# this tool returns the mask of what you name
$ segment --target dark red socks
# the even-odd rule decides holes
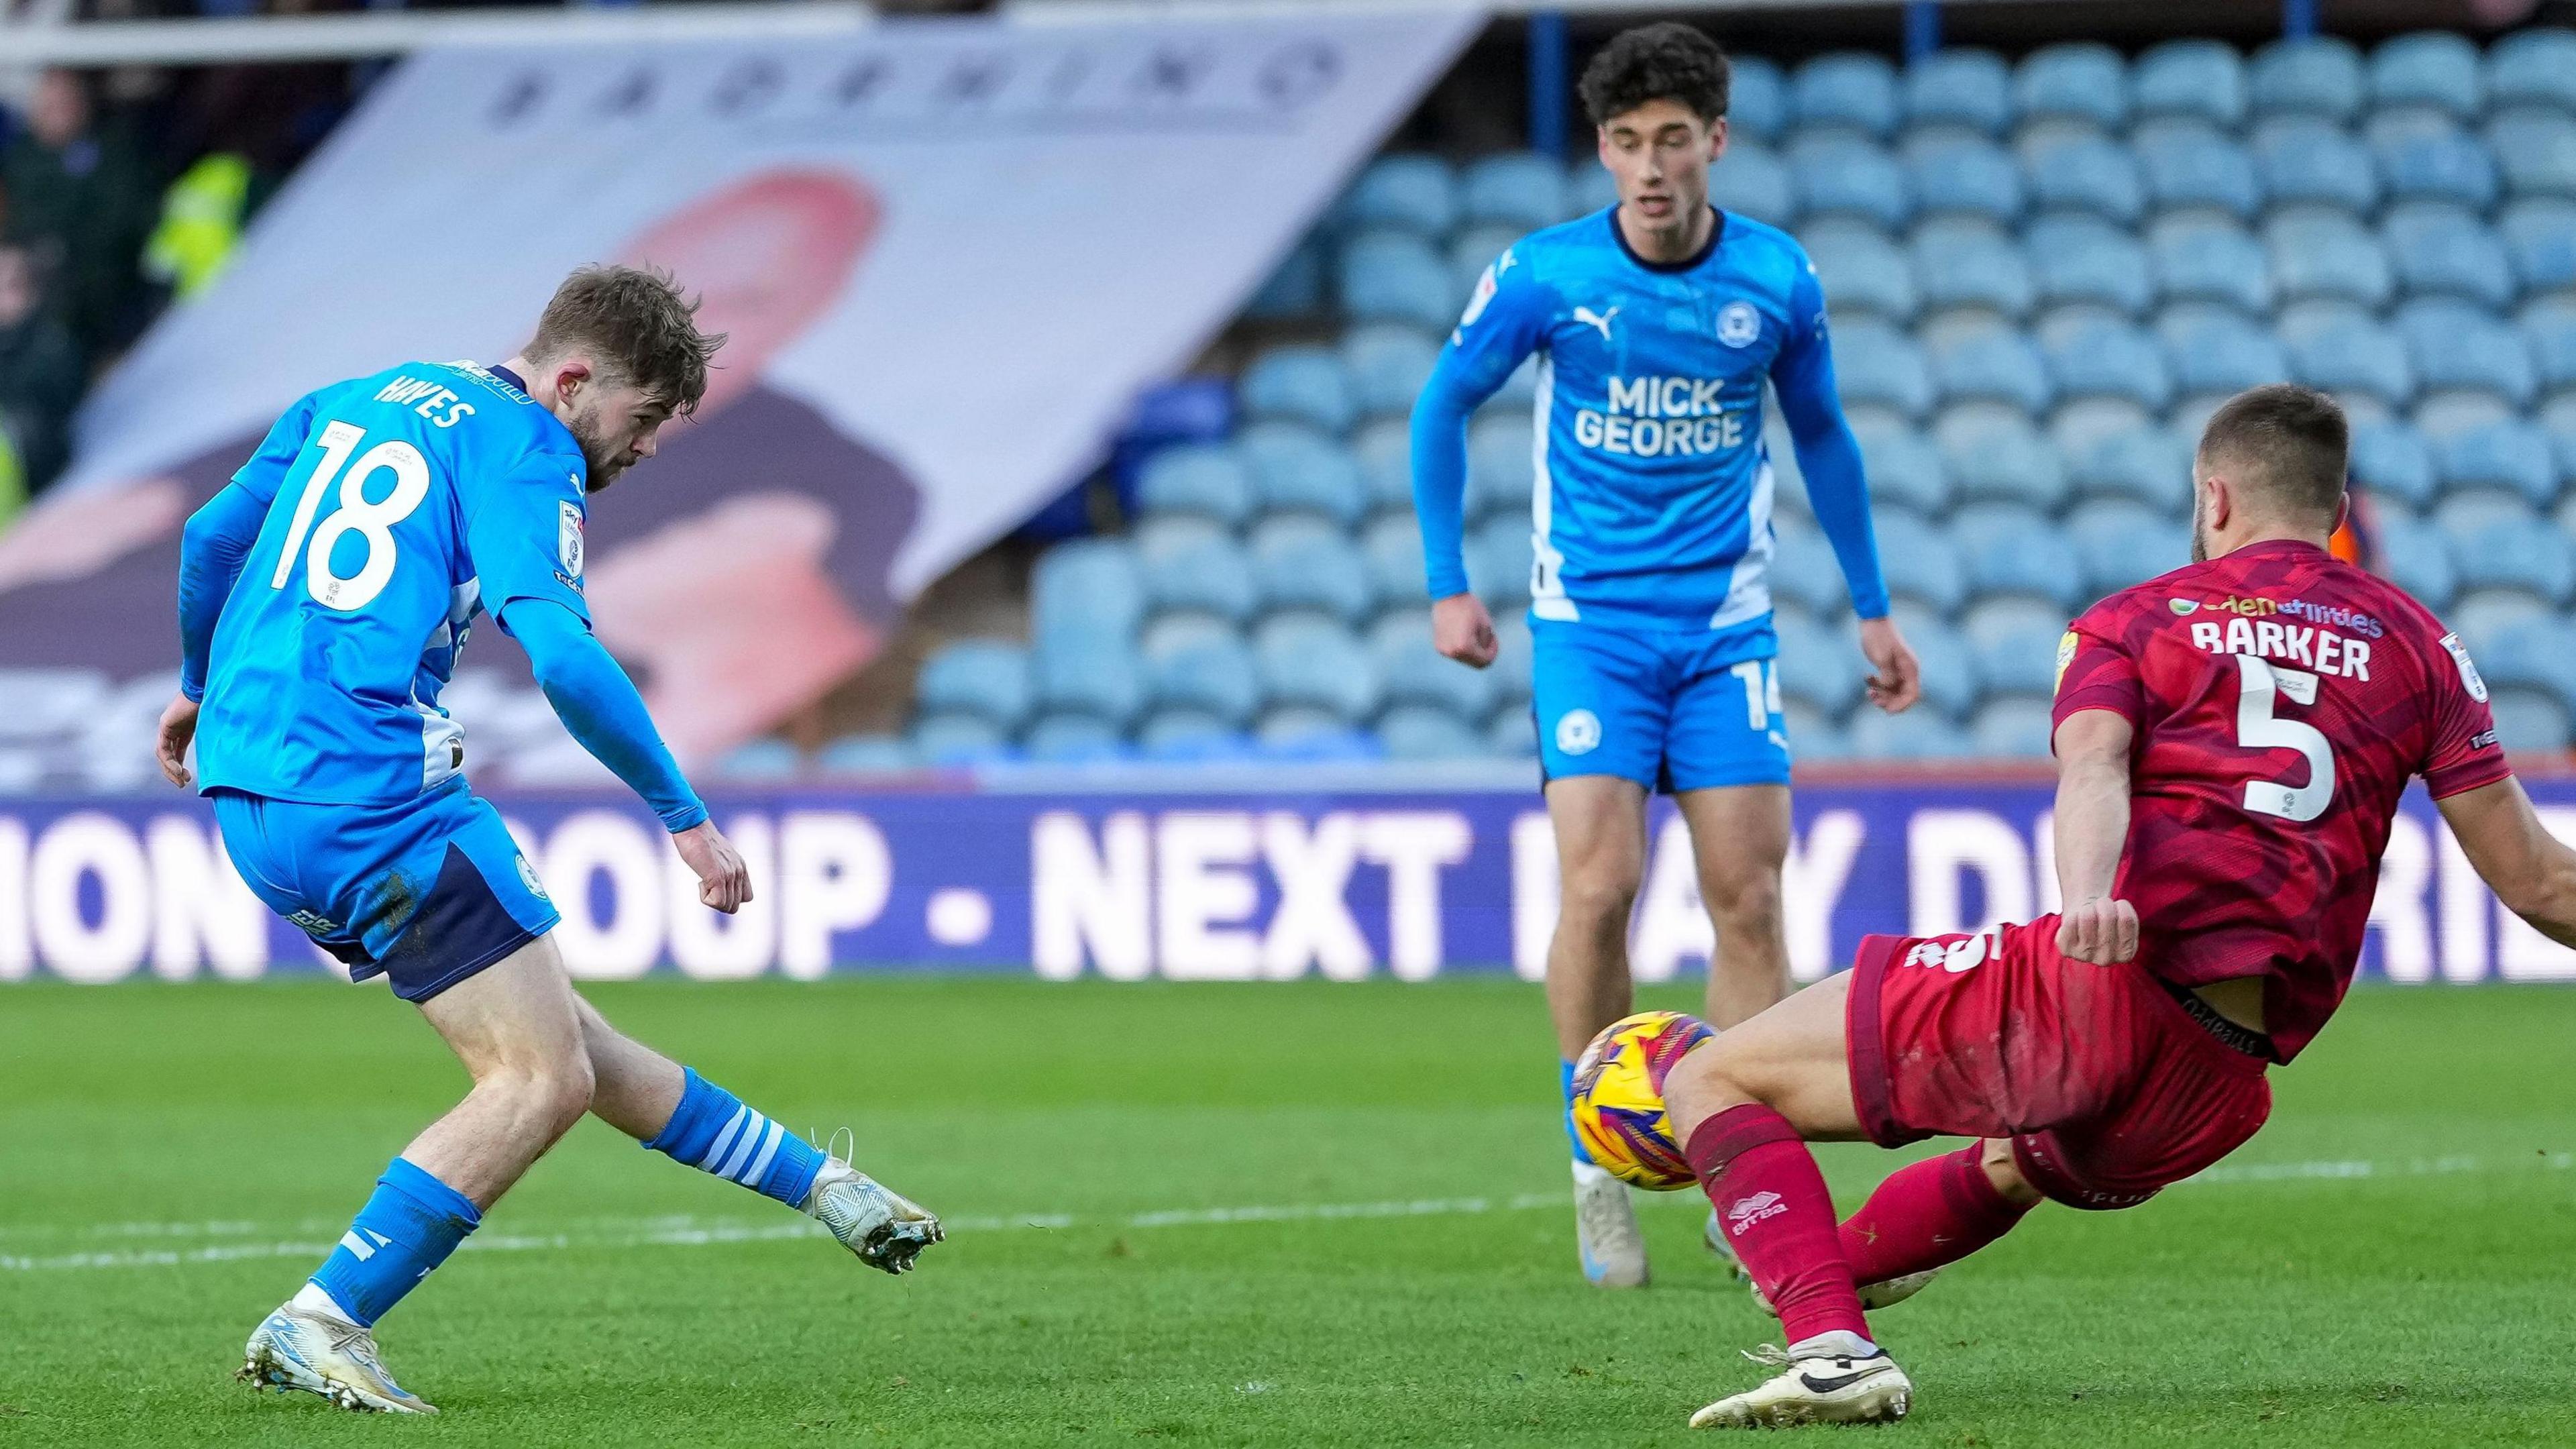
[[[2028,1209],[2001,1196],[1984,1171],[1982,1142],[1953,1153],[1908,1164],[1884,1180],[1858,1212],[1840,1228],[1840,1249],[1856,1283],[1870,1284],[1954,1262],[1993,1242],[2012,1228]]]
[[[1845,1263],[1831,1199],[1812,1155],[1789,1122],[1772,1108],[1756,1103],[1733,1107],[1701,1123],[1685,1145],[1685,1154],[1715,1208],[1722,1229],[1741,1262],[1778,1311],[1786,1344],[1793,1345],[1822,1333],[1845,1330],[1866,1339],[1870,1333],[1855,1293],[1853,1269]]]

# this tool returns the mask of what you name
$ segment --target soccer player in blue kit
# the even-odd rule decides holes
[[[471,1092],[392,1160],[336,1250],[250,1337],[241,1378],[361,1410],[434,1413],[380,1364],[371,1326],[459,1245],[503,1193],[587,1111],[653,1149],[813,1215],[866,1264],[899,1274],[943,1234],[935,1217],[690,1071],[619,1033],[574,992],[551,934],[559,915],[495,811],[466,787],[461,729],[437,703],[475,618],[486,612],[524,648],[540,685],[570,733],[655,808],[707,906],[730,914],[751,897],[746,867],[682,776],[631,682],[592,633],[581,581],[587,499],[655,450],[659,428],[697,404],[716,347],[667,278],[627,267],[577,270],[550,300],[532,341],[504,366],[412,362],[308,394],[279,419],[255,454],[185,526],[179,587],[183,685],[160,724],[159,761],[173,782],[209,795],[229,856],[256,894],[365,979],[380,974],[427,1018],[468,1070]]]
[[[1588,65],[1579,88],[1620,199],[1615,207],[1527,236],[1485,271],[1413,412],[1410,451],[1439,650],[1481,668],[1498,652],[1491,618],[1470,587],[1462,556],[1466,420],[1530,355],[1538,356],[1532,595],[1533,702],[1561,882],[1561,910],[1547,958],[1547,992],[1569,1093],[1576,1058],[1596,1033],[1633,1009],[1625,940],[1645,861],[1647,792],[1673,792],[1693,840],[1699,883],[1716,932],[1706,1018],[1720,1028],[1748,1019],[1786,994],[1789,981],[1779,885],[1791,829],[1789,751],[1779,700],[1769,586],[1774,480],[1762,438],[1765,383],[1775,388],[1818,522],[1833,547],[1857,610],[1871,701],[1892,714],[1919,698],[1919,666],[1889,616],[1858,447],[1839,409],[1819,281],[1800,246],[1781,230],[1710,206],[1707,171],[1727,144],[1728,60],[1701,31],[1667,22],[1620,33]],[[1642,1286],[1648,1266],[1625,1186],[1589,1161],[1576,1140],[1574,1170],[1580,1264],[1596,1285]]]

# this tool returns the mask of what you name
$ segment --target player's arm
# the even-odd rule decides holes
[[[1900,712],[1920,699],[1920,665],[1894,625],[1870,517],[1868,491],[1859,447],[1840,408],[1821,289],[1812,266],[1802,262],[1791,294],[1791,333],[1773,363],[1772,378],[1817,522],[1834,550],[1861,623],[1862,649],[1877,672],[1868,682],[1871,701],[1889,713]]]
[[[2550,834],[2540,820],[2519,780],[2510,777],[2437,799],[2437,805],[2472,865],[2507,907],[2546,936],[2564,946],[2576,949],[2576,851]]]
[[[1490,616],[1471,590],[1464,562],[1464,500],[1467,477],[1466,427],[1474,410],[1495,393],[1537,346],[1553,307],[1552,294],[1532,277],[1516,246],[1489,266],[1416,402],[1409,427],[1412,486],[1424,548],[1428,592],[1433,601],[1434,640],[1443,655],[1480,668],[1492,663],[1498,649]]]
[[[2069,629],[2061,642],[2051,744],[2060,764],[2053,823],[2055,861],[2062,904],[2057,949],[2073,958],[2104,965],[2134,958],[2140,925],[2133,906],[2114,895],[2131,819],[2132,752],[2144,708],[2144,687],[2136,661],[2117,632],[2089,614]]]
[[[166,708],[156,735],[156,756],[167,778],[184,789],[193,779],[185,762],[204,692],[214,633],[223,607],[260,532],[283,479],[302,449],[314,415],[315,396],[307,396],[281,415],[253,455],[220,490],[189,518],[182,531],[177,597],[182,653],[180,693]]]

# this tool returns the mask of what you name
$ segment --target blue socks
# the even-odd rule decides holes
[[[1561,1093],[1567,1108],[1564,1123],[1574,1161],[1579,1164],[1593,1165],[1593,1160],[1575,1129],[1571,1112],[1574,1096],[1576,1064],[1569,1060],[1560,1060],[1560,1077]]]
[[[377,1181],[377,1188],[322,1267],[309,1279],[342,1313],[361,1326],[370,1326],[448,1257],[481,1220],[474,1202],[422,1169],[397,1156]]]
[[[665,1128],[642,1146],[664,1153],[680,1162],[733,1181],[793,1207],[801,1207],[825,1158],[822,1151],[686,1068],[683,1095]]]

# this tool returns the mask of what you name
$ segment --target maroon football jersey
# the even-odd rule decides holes
[[[2132,817],[2115,891],[2139,911],[2141,965],[2183,986],[2262,975],[2268,1033],[2284,1062],[2310,1041],[2339,1004],[2356,967],[2391,819],[2410,776],[2422,775],[2436,799],[2508,778],[2482,682],[2459,639],[2403,591],[2309,544],[2272,540],[2169,573],[2105,599],[2076,620],[2061,645],[2055,721],[2087,709],[2111,710],[2132,722]]]

